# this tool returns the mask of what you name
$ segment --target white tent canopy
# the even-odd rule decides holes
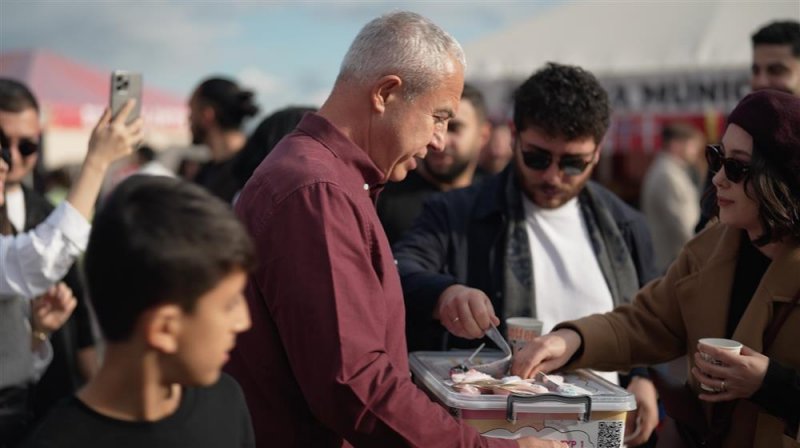
[[[626,75],[675,71],[736,68],[748,68],[751,60],[750,34],[770,21],[785,19],[800,20],[800,1],[665,1],[592,1],[584,0],[553,7],[532,18],[521,21],[502,31],[485,37],[465,47],[468,63],[468,78],[484,80],[503,78],[525,78],[548,61],[579,65],[599,75]]]

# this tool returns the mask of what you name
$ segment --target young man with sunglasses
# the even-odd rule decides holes
[[[607,311],[630,301],[641,286],[656,276],[650,237],[644,217],[607,190],[589,180],[600,155],[600,144],[609,124],[610,108],[606,93],[592,74],[579,68],[550,63],[523,83],[514,94],[514,161],[503,172],[475,186],[434,197],[427,202],[419,219],[405,237],[394,246],[406,302],[408,336],[419,347],[434,350],[477,346],[485,331],[503,318],[515,316],[536,317],[544,322],[544,332],[568,316],[582,316]],[[650,380],[638,376],[629,383],[639,402],[640,434],[631,444],[646,442],[658,422],[656,395]]]

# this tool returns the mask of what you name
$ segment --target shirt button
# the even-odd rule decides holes
[[[368,191],[369,189],[369,185],[365,183],[363,186],[363,189]]]

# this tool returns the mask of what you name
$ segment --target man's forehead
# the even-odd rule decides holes
[[[10,134],[29,134],[36,135],[39,131],[39,116],[37,111],[33,108],[27,108],[18,112],[0,110],[0,125],[5,133],[10,136]]]
[[[759,62],[760,60],[775,59],[781,59],[792,58],[800,61],[800,57],[793,55],[792,46],[788,44],[761,44],[753,47],[753,54],[754,62]]]

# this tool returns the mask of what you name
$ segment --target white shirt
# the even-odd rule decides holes
[[[67,202],[63,202],[51,213],[46,220],[30,231],[13,236],[0,236],[0,299],[13,296],[30,298],[35,297],[60,280],[65,275],[76,259],[86,248],[91,227],[89,222]]]
[[[39,350],[32,353],[26,347],[30,340],[30,300],[44,292],[64,276],[80,254],[86,249],[90,228],[89,222],[67,202],[63,202],[45,220],[31,231],[12,236],[0,236],[0,388],[36,381],[44,372],[53,357],[52,348],[49,341],[41,345]]]
[[[549,333],[559,323],[584,317],[592,314],[608,312],[614,308],[613,299],[591,244],[587,227],[582,215],[577,198],[574,198],[559,208],[549,209],[540,208],[523,195],[523,204],[532,262],[536,317],[543,322],[543,334]],[[618,383],[617,374],[602,374],[606,379]]]
[[[18,232],[23,230],[25,228],[26,218],[26,207],[24,199],[24,193],[22,188],[17,188],[15,191],[6,193],[5,199],[6,205],[6,212],[10,222]]]

